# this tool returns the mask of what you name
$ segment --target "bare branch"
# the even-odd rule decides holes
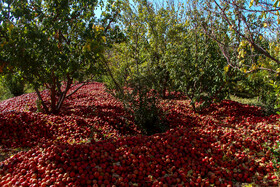
[[[49,113],[48,107],[46,105],[43,99],[42,98],[40,93],[37,87],[34,88],[36,92],[38,97],[41,102],[46,113]]]
[[[269,58],[278,64],[280,64],[280,61],[275,58],[266,50],[260,46],[256,43],[255,42],[250,36],[250,38],[246,37],[242,32],[235,27],[235,24],[231,23],[230,20],[226,14],[224,10],[219,4],[218,2],[214,1],[217,6],[221,11],[223,17],[226,22],[233,28],[235,32],[239,34],[242,38],[248,41],[258,52],[262,54],[268,58]]]
[[[66,96],[66,98],[70,97],[72,95],[77,92],[80,88],[89,83],[90,82],[84,82],[72,92]]]
[[[59,111],[62,105],[62,104],[66,97],[66,95],[68,91],[69,90],[72,83],[72,80],[69,76],[68,74],[67,78],[67,82],[65,90],[64,90],[60,96],[58,103],[57,101],[56,111]]]

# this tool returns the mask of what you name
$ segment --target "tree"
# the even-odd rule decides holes
[[[202,29],[195,20],[194,23],[190,18],[185,26],[186,31],[178,41],[173,43],[173,45],[168,47],[169,55],[168,66],[167,66],[170,71],[170,76],[176,87],[176,91],[179,91],[185,94],[190,101],[193,110],[198,112],[200,111],[214,102],[218,102],[225,98],[227,93],[226,81],[224,72],[225,60],[219,52],[219,47],[210,37],[203,33]]]
[[[120,5],[122,12],[120,19],[120,28],[122,28],[125,36],[125,41],[121,43],[115,43],[108,54],[108,67],[113,84],[111,84],[116,91],[116,96],[123,101],[127,109],[132,112],[136,124],[141,128],[143,133],[150,134],[164,130],[166,127],[161,110],[158,106],[159,103],[156,91],[159,91],[159,81],[162,76],[159,76],[157,67],[163,67],[162,55],[167,51],[160,51],[163,46],[155,46],[160,43],[155,41],[161,38],[153,38],[155,34],[164,35],[165,33],[159,30],[163,25],[162,23],[150,34],[151,28],[155,23],[155,19],[159,20],[160,16],[153,9],[151,5],[145,1],[137,0],[132,2],[128,1],[123,1]],[[129,89],[122,89],[125,87]],[[154,19],[153,16],[157,16]],[[153,88],[155,92],[152,91]]]
[[[102,56],[106,39],[104,35],[105,28],[96,23],[94,11],[98,4],[98,0],[43,0],[29,0],[15,1],[5,0],[0,2],[0,8],[1,12],[0,17],[0,46],[1,50],[0,54],[1,68],[1,72],[11,73],[16,72],[23,77],[23,79],[33,85],[46,113],[58,113],[74,80],[84,80],[89,74],[98,72],[98,59]],[[41,87],[49,89],[50,98],[50,106],[43,99],[39,91]]]
[[[260,1],[254,0],[250,1],[240,0],[242,1],[228,0],[219,1],[215,0],[205,1],[194,0],[190,7],[194,19],[203,29],[204,33],[213,39],[219,46],[221,52],[227,61],[228,66],[224,68],[226,69],[228,77],[234,75],[234,71],[240,71],[245,75],[251,77],[258,77],[262,75],[267,84],[271,84],[271,80],[275,88],[275,96],[278,95],[279,85],[280,61],[279,44],[280,32],[279,1]],[[263,91],[260,92],[266,97],[271,90],[266,89],[271,85],[263,85]],[[250,74],[256,74],[259,76],[253,76]],[[274,96],[268,96],[274,98]]]
[[[277,69],[280,64],[279,53],[280,21],[279,13],[280,9],[278,0],[273,3],[264,1],[253,1],[249,2],[244,0],[241,1],[227,0],[218,1],[212,0],[203,3],[199,1],[193,1],[193,14],[197,14],[197,19],[203,28],[205,33],[217,42],[223,54],[227,60],[229,66],[241,70],[246,73],[262,70],[270,71],[272,73],[278,73]],[[277,67],[270,67],[263,63],[264,60],[277,64]]]
[[[127,39],[126,43],[115,45],[109,56],[110,66],[116,81],[119,85],[126,86],[138,91],[135,93],[147,92],[152,89],[164,98],[167,88],[170,91],[179,91],[190,99],[194,110],[196,110],[196,102],[202,102],[201,107],[224,98],[226,89],[224,75],[225,58],[219,52],[218,46],[209,36],[204,33],[202,28],[196,21],[188,17],[186,13],[191,14],[185,11],[183,4],[176,5],[169,2],[166,7],[162,4],[158,6],[149,2],[139,0],[132,3],[126,1],[122,14],[121,25]]]
[[[182,4],[175,5],[175,2],[167,1],[166,3],[162,2],[161,4],[153,4],[146,1],[140,1],[143,6],[139,15],[143,20],[147,29],[145,35],[147,43],[146,48],[147,58],[148,64],[150,71],[154,73],[153,80],[155,84],[154,90],[155,88],[165,100],[166,92],[172,90],[173,85],[172,80],[170,76],[170,70],[167,65],[170,59],[169,52],[171,50],[171,46],[175,48],[177,47],[173,44],[179,41],[182,37],[182,33],[186,32],[185,26],[184,11]]]

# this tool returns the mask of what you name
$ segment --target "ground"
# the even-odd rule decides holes
[[[278,171],[279,163],[272,163],[277,158],[270,149],[275,147],[280,138],[280,124],[278,115],[265,116],[260,108],[228,100],[213,105],[201,113],[196,113],[192,111],[187,100],[179,99],[162,100],[160,107],[164,110],[170,129],[163,133],[159,133],[149,136],[142,135],[140,131],[134,123],[133,118],[125,109],[119,101],[106,92],[105,86],[100,83],[92,83],[84,87],[67,99],[59,115],[47,115],[37,111],[36,94],[30,93],[0,102],[0,186],[112,186],[235,186],[243,185],[252,186],[278,186],[279,180]],[[43,97],[47,100],[47,92],[43,91]]]

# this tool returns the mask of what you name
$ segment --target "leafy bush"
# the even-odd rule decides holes
[[[270,148],[270,150],[272,153],[273,157],[272,161],[274,168],[278,170],[278,172],[280,172],[280,168],[278,167],[280,164],[280,142],[278,141],[277,141],[275,146]]]
[[[279,114],[280,106],[280,87],[279,80],[273,80],[273,77],[271,77],[271,79],[262,85],[260,87],[260,91],[259,96],[261,101],[265,106],[269,113],[274,113],[278,112]]]
[[[24,89],[25,85],[23,80],[16,74],[8,74],[3,77],[3,81],[4,87],[6,87],[13,96],[19,96],[23,94],[24,94]]]
[[[225,79],[225,75],[223,70],[226,65],[225,61],[218,51],[217,45],[212,41],[207,36],[202,34],[200,30],[197,31],[190,28],[186,38],[181,41],[177,46],[172,49],[171,48],[168,50],[172,51],[168,65],[170,72],[171,78],[177,87],[177,91],[184,93],[191,101],[192,109],[198,112],[209,105],[214,102],[218,102],[224,99],[227,95],[227,89]]]
[[[109,87],[114,96],[123,102],[124,106],[128,112],[130,112],[134,119],[135,124],[140,128],[143,134],[150,135],[157,133],[167,131],[168,125],[166,121],[164,112],[160,109],[159,104],[158,93],[154,90],[151,89],[152,85],[150,79],[146,77],[142,76],[138,76],[134,75],[134,79],[131,79],[129,83],[130,88],[124,88],[116,89],[115,85],[111,83],[111,87]],[[113,88],[116,91],[112,92]]]
[[[0,100],[4,100],[9,98],[12,97],[14,96],[8,91],[10,90],[6,90],[8,89],[3,85],[3,81],[2,84],[0,86]],[[3,80],[1,79],[0,79],[1,81]]]

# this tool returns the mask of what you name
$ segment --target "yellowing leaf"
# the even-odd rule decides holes
[[[245,51],[244,50],[240,50],[239,53],[238,59],[239,58],[244,58],[245,56]]]
[[[278,3],[279,4],[280,3],[279,0],[277,0],[274,2],[273,7],[275,7],[276,8]],[[274,0],[273,0],[274,1]],[[279,6],[279,5],[278,6]]]
[[[90,43],[86,43],[83,47],[83,51],[90,51],[91,50],[91,46]]]
[[[253,187],[253,185],[251,184],[246,184],[245,187]]]
[[[255,0],[251,0],[249,6],[250,7],[253,5],[254,1]]]
[[[103,41],[106,42],[106,37],[104,36],[102,36]]]
[[[229,65],[224,67],[224,71],[227,73],[229,70]]]
[[[243,42],[242,40],[240,44],[243,48],[244,47],[246,46],[246,43],[243,39]]]
[[[259,39],[262,40],[263,38],[263,36],[261,35],[259,35]]]
[[[9,24],[8,29],[10,32],[14,27],[14,25],[13,24]]]
[[[258,68],[256,64],[253,64],[252,66],[252,70],[256,70]]]
[[[267,27],[267,23],[264,23],[263,27],[264,26],[265,29]]]
[[[0,44],[0,47],[4,47],[5,43],[6,42],[4,42]]]
[[[90,51],[91,49],[91,45],[89,44],[87,44],[87,50]]]
[[[104,27],[98,25],[94,25],[91,27],[97,31],[101,31],[99,30],[104,31]]]

